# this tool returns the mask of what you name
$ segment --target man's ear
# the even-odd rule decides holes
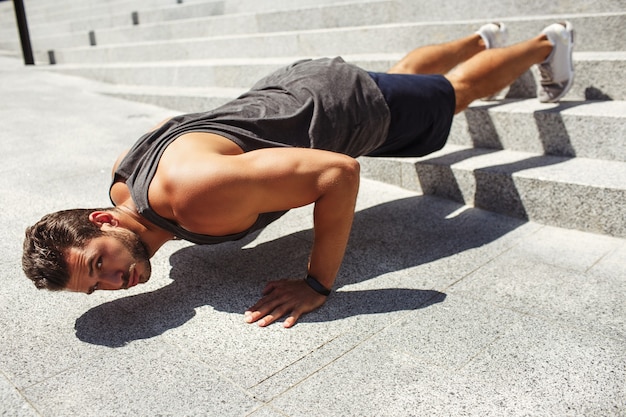
[[[113,213],[106,211],[94,211],[89,215],[89,219],[91,222],[101,228],[105,223],[111,226],[117,226],[119,223],[118,219],[114,215]]]

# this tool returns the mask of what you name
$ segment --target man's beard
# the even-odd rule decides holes
[[[136,233],[128,230],[108,231],[104,232],[104,235],[115,238],[123,244],[129,252],[134,260],[135,261],[131,268],[135,267],[140,263],[143,267],[143,272],[138,283],[144,283],[148,281],[151,275],[151,266],[149,252],[145,244],[141,241]],[[123,276],[124,284],[124,288],[128,288],[129,280],[131,271],[129,267],[129,271],[124,272]]]

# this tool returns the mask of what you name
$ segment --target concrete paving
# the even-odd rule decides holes
[[[20,264],[23,230],[47,212],[63,208],[106,206],[110,167],[115,157],[144,131],[174,113],[170,110],[96,94],[93,82],[23,67],[18,59],[0,55],[1,174],[0,284],[0,411],[7,416],[256,416],[626,416],[626,240],[541,225],[487,212],[370,180],[363,180],[350,246],[333,294],[321,309],[304,317],[294,328],[286,330],[279,323],[263,329],[243,322],[243,311],[255,302],[266,280],[303,275],[312,236],[310,207],[293,211],[252,239],[208,248],[182,242],[169,243],[153,259],[153,277],[149,283],[124,292],[98,292],[93,295],[39,292],[23,275]]]

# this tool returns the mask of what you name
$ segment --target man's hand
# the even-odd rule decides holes
[[[270,324],[284,316],[288,315],[282,326],[286,328],[292,327],[300,317],[304,314],[312,311],[323,305],[327,297],[319,294],[308,286],[304,280],[282,280],[269,282],[263,291],[263,297],[253,306],[244,313],[244,318],[247,323],[257,322],[259,326],[264,327]]]

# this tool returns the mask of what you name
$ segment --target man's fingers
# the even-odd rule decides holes
[[[253,306],[244,313],[244,320],[248,323],[252,323],[258,321],[263,317],[263,324],[259,321],[259,325],[264,326],[268,325],[288,312],[287,308],[278,308],[285,305],[284,300],[280,297],[269,295],[262,298]]]
[[[294,326],[299,318],[304,314],[314,310],[324,303],[326,298],[312,291],[303,280],[281,280],[268,283],[263,292],[263,297],[254,305],[244,313],[244,320],[248,323],[252,323],[256,322],[259,326],[263,327],[267,326],[283,317],[287,316],[283,324],[286,329]]]
[[[244,320],[246,323],[250,323],[254,322],[254,318],[253,313],[252,311],[247,311],[245,312],[244,313]]]
[[[244,319],[247,323],[251,323],[256,321],[260,319],[260,318],[264,316],[272,310],[272,308],[263,307],[263,304],[257,303],[257,304],[244,312]]]
[[[284,307],[282,308],[278,308],[274,309],[271,313],[266,315],[262,319],[258,321],[258,325],[261,327],[265,327],[269,325],[284,316],[289,313],[289,309]]]
[[[265,327],[291,312],[291,314],[285,321],[284,326],[288,328],[293,326],[301,314],[292,309],[289,305],[283,304],[278,304],[272,309],[260,309],[256,310],[252,309],[245,312],[244,315],[244,320],[248,323],[256,322],[261,327]]]
[[[288,311],[283,311],[283,309],[275,309],[269,314],[264,314],[257,311],[253,312],[248,311],[244,314],[244,318],[247,323],[252,323],[256,321],[260,327],[265,327],[279,319],[284,316],[287,315]],[[283,324],[284,328],[289,328],[295,325],[301,314],[297,312],[292,311],[290,316],[286,318]]]
[[[293,312],[293,314],[286,318],[283,324],[283,325],[285,328],[289,328],[295,325],[301,314]]]
[[[279,297],[277,293],[271,294],[272,290],[270,290],[270,293],[266,294],[264,293],[262,298],[261,298],[251,307],[245,313],[259,313],[259,315],[265,314],[269,312],[275,308],[282,303],[281,299]]]
[[[268,307],[259,307],[257,308],[253,307],[244,313],[244,320],[249,323],[255,322],[263,317],[267,316],[272,312],[274,307]]]
[[[270,314],[268,315],[267,315],[257,322],[258,326],[261,327],[265,327],[269,325],[275,321],[277,316]]]

